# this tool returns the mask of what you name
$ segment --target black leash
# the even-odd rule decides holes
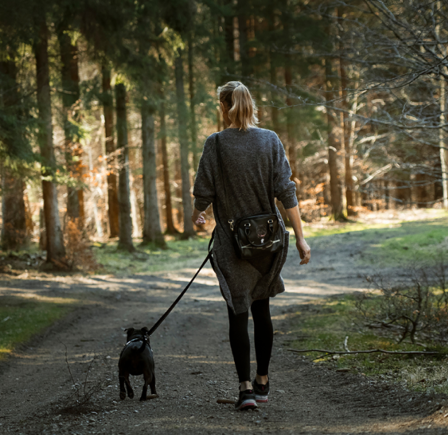
[[[208,253],[205,259],[191,280],[185,288],[168,309],[150,330],[148,333],[148,336],[151,336],[157,329],[170,313],[181,299],[187,291],[188,289],[209,259],[213,268],[213,261],[211,247],[212,242],[214,238],[214,231],[213,231],[208,247]]]

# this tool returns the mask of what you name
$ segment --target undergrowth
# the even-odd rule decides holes
[[[103,267],[102,272],[104,272],[122,275],[176,270],[182,268],[191,268],[196,269],[207,254],[207,250],[210,238],[208,237],[198,237],[185,241],[172,239],[167,241],[167,249],[161,249],[152,244],[141,245],[137,245],[138,251],[134,253],[129,253],[125,251],[118,251],[116,247],[116,243],[95,243],[93,249],[96,259]]]
[[[408,340],[399,341],[400,336],[377,330],[373,330],[363,325],[360,319],[356,305],[358,298],[356,294],[340,295],[300,306],[300,310],[295,313],[292,323],[293,327],[289,334],[291,338],[286,343],[293,349],[320,349],[338,351],[346,350],[344,344],[345,340],[350,351],[359,350],[375,349],[379,348],[390,351],[438,351],[441,355],[394,355],[377,353],[352,355],[330,355],[320,352],[311,352],[302,354],[319,364],[325,365],[333,369],[345,370],[371,377],[400,383],[405,387],[421,391],[448,393],[448,369],[446,368],[448,360],[448,344],[428,342],[413,343]],[[377,295],[365,301],[373,311],[381,308],[381,297]]]

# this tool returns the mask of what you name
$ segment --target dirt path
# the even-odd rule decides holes
[[[116,363],[124,341],[123,327],[151,325],[175,297],[191,275],[191,270],[148,276],[135,276],[124,278],[94,276],[61,278],[38,276],[33,279],[1,279],[0,294],[34,293],[40,296],[76,297],[86,302],[83,307],[55,325],[0,366],[0,433],[47,434],[157,434],[188,433],[192,434],[267,433],[285,434],[406,433],[425,434],[448,433],[445,405],[433,397],[410,393],[399,388],[372,382],[361,376],[323,369],[287,351],[282,343],[288,337],[290,312],[296,311],[298,304],[315,297],[361,289],[366,286],[362,276],[370,270],[354,268],[352,253],[363,247],[356,233],[333,236],[314,243],[312,265],[298,267],[298,255],[292,250],[283,274],[289,291],[271,301],[276,331],[271,371],[272,391],[269,404],[260,407],[258,411],[234,413],[232,405],[218,405],[217,398],[235,398],[237,390],[237,381],[227,337],[226,310],[211,269],[206,269],[179,305],[153,337],[151,343],[155,354],[157,385],[160,398],[142,403],[138,401],[142,380],[138,378],[131,379],[137,398],[119,401]],[[67,350],[72,377],[88,390],[102,384],[104,388],[96,393],[87,407],[66,408],[73,404],[73,381],[65,363],[65,346]]]

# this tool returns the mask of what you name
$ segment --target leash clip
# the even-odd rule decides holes
[[[234,221],[233,219],[229,219],[228,222],[230,226],[231,231],[234,231]]]

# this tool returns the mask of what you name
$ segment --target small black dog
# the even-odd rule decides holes
[[[143,374],[144,378],[144,385],[140,401],[147,400],[147,387],[150,385],[152,395],[157,395],[155,385],[155,380],[153,352],[150,346],[149,340],[148,329],[145,327],[138,330],[131,328],[127,329],[127,342],[121,353],[118,365],[119,369],[120,399],[126,399],[125,383],[127,391],[128,397],[132,399],[134,395],[129,379],[129,375],[137,376]]]

